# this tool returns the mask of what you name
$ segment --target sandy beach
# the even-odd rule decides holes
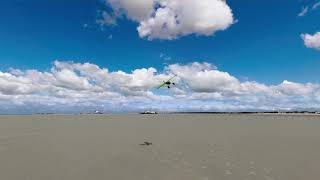
[[[0,180],[6,180],[255,180],[315,180],[320,178],[320,116],[304,115],[223,115],[195,114],[189,115],[170,114],[166,115],[96,115],[71,116],[59,115],[37,116],[0,116]],[[149,146],[139,145],[145,141],[154,143]]]

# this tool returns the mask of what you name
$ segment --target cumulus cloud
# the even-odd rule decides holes
[[[170,65],[169,66],[170,71],[171,71],[176,74],[187,82],[191,89],[195,92],[225,92],[229,90],[233,90],[237,87],[239,86],[240,82],[234,77],[225,72],[222,72],[213,68],[216,68],[214,67],[210,64],[206,63],[193,63],[188,65],[182,66],[178,64]]]
[[[139,111],[149,109],[164,111],[199,111],[203,110],[214,111],[235,111],[258,110],[289,110],[312,109],[320,109],[320,85],[311,83],[305,84],[287,81],[277,85],[266,85],[262,83],[251,81],[241,81],[227,72],[220,71],[213,64],[196,62],[188,64],[171,64],[160,70],[151,67],[147,68],[136,69],[130,72],[118,71],[110,71],[106,68],[102,68],[94,64],[55,61],[50,71],[27,70],[11,69],[6,72],[0,72],[0,113],[55,112],[86,112],[96,110],[111,112],[116,111]],[[159,90],[155,88],[158,84],[169,78],[174,74],[179,75],[174,81],[178,84],[170,90],[165,89]]]
[[[315,49],[320,50],[320,32],[318,32],[312,35],[313,34],[302,34],[301,37],[304,41],[304,43],[306,47]]]
[[[189,0],[105,0],[112,8],[115,14],[122,15],[120,14],[125,14],[128,19],[135,21],[139,23],[137,29],[140,37],[150,39],[148,40],[157,39],[164,39],[171,40],[183,36],[193,34],[209,36],[218,31],[224,30],[231,26],[234,22],[233,14],[231,9],[224,0],[203,0],[199,1]]]
[[[121,12],[125,13],[129,19],[136,21],[141,21],[147,18],[152,15],[153,12],[154,0],[106,0],[112,7],[115,13],[117,14],[121,14]]]

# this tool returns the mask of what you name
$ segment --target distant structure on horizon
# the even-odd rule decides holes
[[[103,113],[97,110],[92,114],[103,114]]]
[[[141,114],[158,114],[158,112],[152,111],[147,111],[140,113]]]

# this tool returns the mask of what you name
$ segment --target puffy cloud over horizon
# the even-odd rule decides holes
[[[163,39],[170,40],[178,38],[182,36],[193,34],[209,36],[214,34],[215,32],[227,29],[229,27],[235,22],[231,8],[228,5],[225,0],[203,0],[199,1],[189,0],[105,0],[107,4],[109,4],[113,10],[113,14],[120,17],[124,14],[129,19],[138,23],[139,24],[137,28],[140,38],[148,38],[149,40],[156,39]],[[98,20],[99,24],[110,24],[111,16],[105,13],[101,20]]]
[[[148,110],[153,109],[159,111],[257,111],[290,110],[320,110],[320,85],[311,83],[302,84],[284,80],[280,85],[266,85],[262,83],[251,81],[241,81],[228,73],[218,70],[213,64],[196,62],[188,64],[171,64],[160,70],[151,67],[147,68],[136,69],[130,72],[118,71],[110,71],[106,68],[102,68],[94,64],[86,63],[78,63],[59,61],[54,61],[53,66],[50,71],[27,70],[11,69],[6,72],[0,72],[0,113],[29,113],[52,112],[56,113],[87,112],[98,110],[106,112],[120,112]],[[169,90],[165,89],[157,90],[155,87],[174,74],[179,75],[175,80],[177,86]]]
[[[318,32],[312,35],[313,34],[302,34],[301,37],[303,40],[306,47],[315,49],[320,50],[320,32]]]

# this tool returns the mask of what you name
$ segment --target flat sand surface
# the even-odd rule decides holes
[[[44,116],[0,116],[0,180],[7,180],[256,180],[320,180],[320,116],[288,115],[208,115],[204,114],[196,115],[168,115],[116,115],[60,116],[56,115]],[[145,141],[153,142],[152,146],[140,146]]]

